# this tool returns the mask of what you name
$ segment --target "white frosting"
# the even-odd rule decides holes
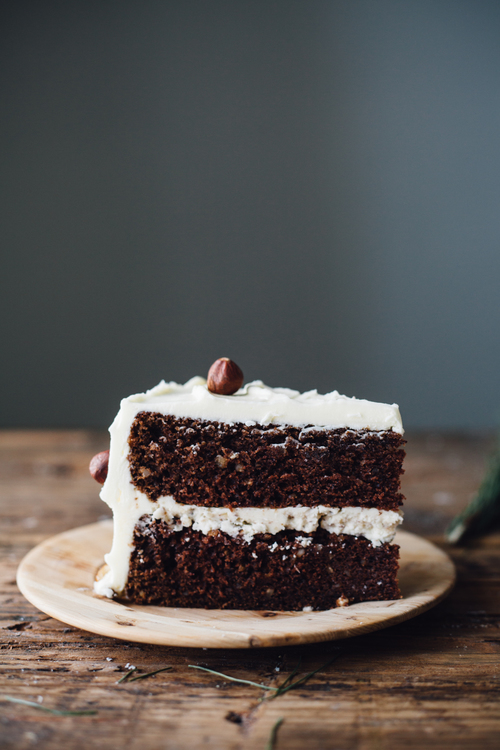
[[[183,385],[163,381],[145,393],[136,394],[122,400],[117,419],[130,424],[138,412],[145,410],[182,417],[195,418],[232,423],[236,422],[301,426],[311,425],[332,429],[340,428],[367,429],[374,431],[392,430],[403,435],[403,428],[398,406],[356,399],[341,395],[336,391],[324,395],[318,394],[316,390],[303,393],[285,388],[271,388],[258,381],[251,382],[231,396],[218,395],[209,391],[203,378],[195,377]]]
[[[315,507],[299,506],[280,508],[243,508],[207,507],[179,504],[171,497],[164,497],[158,500],[158,506],[151,516],[155,519],[161,519],[178,530],[191,527],[195,530],[206,534],[214,530],[219,530],[233,537],[240,535],[248,542],[257,534],[276,534],[285,529],[310,533],[321,527],[331,533],[363,536],[368,539],[376,546],[393,539],[397,526],[401,523],[402,513],[393,511],[383,511],[373,508],[350,507],[339,508],[320,505]]]
[[[204,532],[219,529],[232,536],[241,534],[247,542],[257,533],[275,533],[286,528],[310,533],[320,526],[330,532],[363,536],[376,545],[392,540],[397,526],[401,521],[401,513],[370,508],[291,507],[282,509],[252,508],[227,509],[180,505],[171,497],[163,497],[154,503],[132,485],[127,455],[129,451],[128,440],[131,425],[138,413],[146,410],[175,416],[235,423],[288,425],[329,429],[346,428],[380,431],[390,430],[403,434],[399,407],[341,396],[335,391],[324,396],[312,391],[305,393],[283,388],[271,388],[258,381],[250,383],[231,396],[216,395],[207,390],[205,379],[195,377],[183,385],[162,382],[150,391],[123,399],[119,413],[110,428],[111,439],[108,475],[100,496],[114,512],[114,532],[112,549],[105,559],[109,569],[105,576],[95,584],[96,593],[109,596],[122,592],[126,584],[135,525],[143,515],[164,519],[178,529],[189,527]]]

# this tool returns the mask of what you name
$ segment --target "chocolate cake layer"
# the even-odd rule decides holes
[[[153,412],[139,412],[132,425],[129,440],[129,460],[133,484],[151,499],[156,501],[160,496],[171,495],[180,503],[216,507],[284,507],[294,505],[314,506],[318,505],[375,507],[384,510],[396,510],[403,502],[399,491],[404,453],[402,446],[405,442],[400,434],[390,431],[374,432],[367,430],[301,428],[291,426],[230,424],[166,416]]]
[[[131,557],[128,581],[124,594],[127,599],[136,603],[186,607],[245,609],[301,610],[306,606],[318,611],[361,601],[397,599],[401,597],[396,578],[399,554],[399,546],[386,544],[375,547],[365,539],[351,536],[330,534],[323,530],[310,534],[285,531],[275,535],[258,535],[249,543],[238,537],[231,537],[219,531],[207,535],[188,529],[175,531],[163,521],[143,517],[134,530],[134,549]]]

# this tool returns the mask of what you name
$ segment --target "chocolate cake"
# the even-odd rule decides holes
[[[110,431],[109,470],[100,496],[114,511],[114,538],[111,552],[106,556],[107,572],[95,585],[96,593],[144,604],[210,608],[300,610],[322,610],[361,601],[400,598],[397,580],[398,546],[390,543],[402,518],[400,486],[404,438],[398,407],[312,391],[303,394],[284,388],[269,388],[259,380],[242,387],[239,368],[226,359],[215,362],[208,379],[193,378],[184,385],[163,382],[148,392],[125,398]],[[94,459],[93,475],[103,480],[103,454]]]

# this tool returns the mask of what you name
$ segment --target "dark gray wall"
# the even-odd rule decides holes
[[[3,2],[0,18],[2,190],[0,226],[3,260],[0,282],[2,311],[1,422],[4,426],[97,426],[109,424],[122,396],[152,386],[161,378],[180,380],[205,372],[216,356],[232,356],[250,377],[302,389],[337,390],[361,397],[400,402],[407,427],[490,428],[499,421],[500,210],[500,2],[445,0],[240,1],[175,1]]]

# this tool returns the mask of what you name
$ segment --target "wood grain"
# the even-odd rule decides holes
[[[249,648],[294,645],[353,637],[401,622],[425,611],[443,599],[455,581],[454,565],[445,553],[426,540],[404,531],[399,532],[395,541],[400,545],[401,563],[399,578],[403,599],[394,601],[367,602],[324,612],[261,612],[191,609],[128,605],[96,596],[92,589],[96,571],[102,563],[104,555],[112,545],[112,521],[105,521],[64,532],[40,544],[24,558],[18,570],[17,583],[24,596],[42,611],[66,623],[102,635],[138,642],[161,645],[214,648]]]
[[[14,579],[19,562],[34,545],[60,532],[94,522],[108,513],[98,497],[99,488],[86,473],[91,455],[107,447],[107,435],[81,431],[63,432],[0,432],[0,695],[10,695],[62,709],[97,709],[97,715],[59,717],[0,700],[0,747],[9,749],[82,750],[89,748],[132,750],[215,748],[225,750],[264,749],[274,722],[284,716],[275,750],[404,750],[408,748],[497,750],[500,734],[500,537],[496,532],[459,549],[448,549],[441,537],[449,518],[465,505],[478,483],[494,440],[493,436],[424,434],[409,437],[404,490],[407,495],[405,529],[427,537],[451,554],[458,571],[457,585],[442,603],[420,616],[387,629],[340,641],[264,649],[191,649],[135,643],[92,634],[50,618],[31,605],[19,592]],[[229,682],[187,667],[193,663],[267,685],[278,685],[302,657],[300,675],[322,665],[341,648],[341,657],[301,687],[274,700],[262,700],[266,691]],[[174,669],[140,681],[116,684],[130,662],[143,674],[170,664]]]

